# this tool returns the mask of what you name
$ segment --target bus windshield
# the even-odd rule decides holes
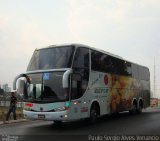
[[[27,71],[43,70],[52,69],[69,68],[71,67],[72,60],[73,56],[74,48],[73,46],[63,46],[61,47],[55,47],[43,49],[35,50],[35,51],[28,66]]]
[[[65,101],[69,98],[68,97],[67,93],[65,93],[65,89],[63,89],[62,84],[62,80],[64,72],[48,72],[44,73],[30,74],[28,75],[31,81],[31,83],[26,85],[28,86],[26,88],[27,93],[26,94],[28,95],[24,95],[24,100],[27,101],[31,101],[43,103],[52,102],[56,102]]]

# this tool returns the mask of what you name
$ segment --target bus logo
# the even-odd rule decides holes
[[[44,73],[43,76],[43,80],[49,80],[49,73]]]
[[[43,108],[41,106],[40,109],[41,113],[43,110]]]

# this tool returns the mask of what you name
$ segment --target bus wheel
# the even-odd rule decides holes
[[[137,109],[137,103],[135,101],[132,106],[132,108],[133,109],[129,110],[130,114],[134,115],[135,113],[136,115]]]
[[[90,118],[89,119],[91,123],[95,123],[97,120],[99,112],[97,111],[99,110],[97,104],[94,103],[91,107],[90,112]]]
[[[142,113],[143,105],[142,101],[140,101],[139,106],[137,110],[137,114],[141,114]]]

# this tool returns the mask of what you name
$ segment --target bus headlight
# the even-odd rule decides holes
[[[59,107],[54,109],[55,112],[60,111],[65,111],[67,109],[64,107]]]
[[[24,110],[31,111],[32,107],[33,107],[33,103],[25,103],[24,106]]]

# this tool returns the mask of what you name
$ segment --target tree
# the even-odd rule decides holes
[[[0,95],[4,95],[4,90],[0,88]]]

